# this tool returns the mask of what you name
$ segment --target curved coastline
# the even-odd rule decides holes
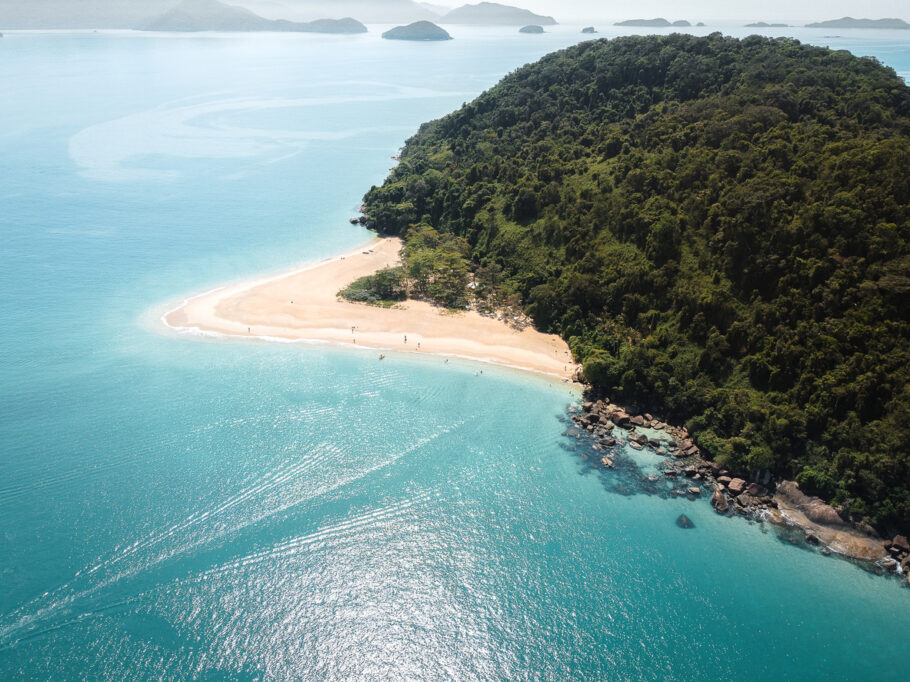
[[[338,298],[337,292],[353,280],[397,261],[400,241],[394,238],[376,238],[352,251],[270,276],[220,286],[187,298],[177,305],[169,304],[159,319],[164,326],[179,333],[204,337],[286,343],[324,343],[377,351],[404,352],[483,362],[572,382],[577,368],[564,341],[556,335],[547,335],[530,328],[518,330],[501,320],[481,315],[475,311],[454,312],[443,310],[423,301],[407,301],[390,309],[349,302]]]

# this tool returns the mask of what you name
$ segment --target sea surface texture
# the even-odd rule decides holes
[[[0,42],[0,443],[0,679],[614,680],[877,680],[902,678],[910,652],[910,591],[850,564],[794,545],[760,525],[718,517],[704,500],[673,499],[641,484],[656,463],[630,450],[615,471],[597,471],[583,442],[566,436],[566,409],[580,397],[563,383],[479,364],[406,354],[324,346],[198,339],[166,332],[158,319],[170,304],[232,280],[324,258],[364,243],[371,235],[349,222],[365,190],[383,180],[398,149],[423,121],[446,114],[528,61],[581,40],[580,27],[563,26],[539,36],[459,27],[450,43],[428,44],[381,41],[381,26],[362,36],[7,32]],[[837,39],[802,29],[797,36],[879,59],[910,75],[909,38],[899,32],[843,31]],[[696,523],[692,530],[674,523],[682,512]]]

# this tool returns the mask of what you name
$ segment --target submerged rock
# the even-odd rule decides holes
[[[690,529],[695,527],[694,523],[689,517],[684,514],[680,514],[676,520],[676,525],[681,528],[686,529]]]

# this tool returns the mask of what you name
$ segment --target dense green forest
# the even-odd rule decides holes
[[[472,271],[504,298],[518,298],[539,329],[566,337],[589,382],[617,400],[637,403],[669,419],[685,420],[706,456],[742,471],[768,469],[884,528],[910,528],[910,87],[874,59],[800,44],[796,40],[752,37],[740,41],[716,34],[702,38],[684,35],[633,37],[584,43],[521,68],[459,111],[425,125],[409,140],[388,180],[365,196],[365,223],[383,233],[405,236],[417,248],[445,246],[466,281]]]

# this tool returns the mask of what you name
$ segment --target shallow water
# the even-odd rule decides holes
[[[792,546],[756,525],[717,517],[706,503],[644,494],[641,479],[654,462],[626,460],[611,473],[594,469],[586,447],[563,435],[565,408],[579,397],[567,387],[534,376],[463,362],[391,353],[380,365],[372,352],[322,346],[200,341],[159,333],[156,318],[165,304],[233,279],[325,257],[360,244],[370,235],[347,222],[368,186],[382,181],[398,148],[420,123],[456,108],[521,64],[580,39],[576,28],[562,27],[537,39],[489,30],[466,31],[440,46],[381,42],[377,32],[355,37],[7,33],[0,43],[0,79],[7,93],[0,111],[0,288],[0,386],[0,678],[467,679],[825,679],[896,678],[910,648],[910,591],[849,564]],[[824,41],[877,57],[910,74],[910,45],[895,36],[866,34]],[[697,526],[683,531],[674,521],[684,511]]]

